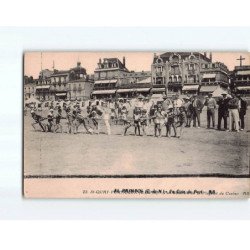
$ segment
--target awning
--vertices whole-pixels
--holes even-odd
[[[51,87],[47,85],[43,85],[41,86],[36,86],[36,90],[41,89],[49,89]]]
[[[199,86],[200,85],[184,85],[182,89],[183,90],[198,90]]]
[[[116,83],[117,81],[117,79],[113,79],[109,80],[97,80],[93,83],[96,84],[103,84]]]
[[[66,93],[57,93],[54,95],[59,96],[66,96]]]
[[[165,88],[152,88],[151,92],[165,92]]]
[[[96,90],[91,93],[96,95],[99,94],[114,94],[116,91],[116,89],[111,89],[113,90]]]
[[[216,76],[216,74],[211,74],[213,73],[209,74],[205,74],[203,75],[203,79],[206,78],[215,78]]]
[[[236,90],[250,90],[250,86],[240,86],[236,88],[238,89]]]
[[[223,89],[222,89],[219,85],[213,93],[212,92],[213,97],[222,97],[220,96],[224,93],[228,94],[228,91]]]
[[[245,70],[243,71],[237,71],[237,73],[235,74],[240,75],[250,75],[250,70]]]
[[[137,89],[119,89],[118,88],[117,93],[127,93],[135,91]]]
[[[151,89],[149,88],[137,88],[136,91],[139,92],[147,92]]]
[[[219,86],[201,86],[200,91],[201,92],[211,92],[215,91],[215,89]]]

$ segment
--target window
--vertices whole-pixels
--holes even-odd
[[[156,70],[158,72],[162,72],[163,68],[161,67],[157,67]]]
[[[195,64],[190,64],[189,66],[189,70],[195,70]]]

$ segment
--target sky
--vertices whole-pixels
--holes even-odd
[[[88,74],[93,74],[99,60],[99,58],[103,58],[116,57],[122,61],[124,55],[126,59],[126,66],[128,70],[141,71],[150,71],[153,58],[154,52],[42,52],[42,58],[41,56],[41,52],[29,52],[24,54],[24,74],[28,76],[32,76],[35,78],[37,78],[41,69],[41,61],[42,63],[42,69],[48,69],[52,70],[54,61],[55,69],[62,70],[67,70],[71,68],[76,66],[78,60],[81,62],[82,67],[86,68]],[[228,66],[229,70],[233,70],[234,66],[238,66],[240,62],[236,59],[241,56],[246,59],[243,61],[243,65],[250,65],[250,53],[244,52],[213,52],[213,62],[218,61],[222,62]],[[165,52],[156,52],[160,54]]]

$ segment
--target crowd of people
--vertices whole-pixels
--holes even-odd
[[[122,125],[122,133],[125,137],[129,129],[133,128],[134,135],[148,135],[148,130],[149,126],[154,126],[154,137],[161,137],[164,130],[166,137],[175,137],[182,138],[183,134],[184,128],[193,127],[201,128],[201,112],[206,105],[207,119],[207,128],[215,129],[215,113],[218,109],[218,118],[217,129],[221,131],[221,122],[224,121],[224,130],[229,131],[239,131],[244,129],[245,123],[244,121],[247,107],[247,102],[232,92],[231,96],[226,93],[222,93],[221,97],[217,99],[213,98],[211,93],[205,99],[201,99],[198,95],[186,96],[181,99],[178,93],[170,98],[163,94],[163,100],[154,100],[151,98],[140,95],[136,98],[129,99],[125,98],[93,100],[94,99],[83,102],[76,101],[58,102],[51,102],[48,107],[43,106],[41,103],[36,106],[31,108],[31,114],[34,121],[32,125],[35,130],[37,125],[45,132],[64,132],[63,125],[66,124],[68,133],[78,133],[79,126],[82,125],[88,134],[99,134],[101,123],[105,125],[107,135],[111,135],[111,127],[117,125]],[[227,121],[229,117],[229,128]],[[66,123],[61,122],[65,119]]]

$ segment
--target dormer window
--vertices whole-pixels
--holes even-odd
[[[157,58],[156,63],[159,64],[163,63],[163,62],[162,58],[158,57],[160,58]]]

